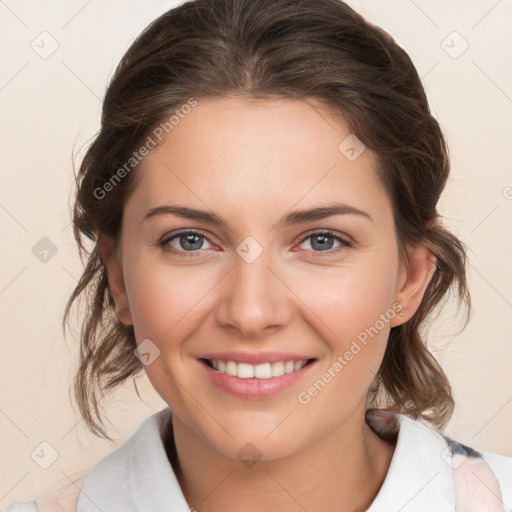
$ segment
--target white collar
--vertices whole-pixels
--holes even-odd
[[[447,451],[448,444],[443,436],[434,430],[402,414],[393,414],[399,420],[399,428],[397,442],[387,475],[381,488],[367,512],[388,512],[392,510],[403,512],[453,512],[455,505],[455,492],[453,472],[450,460],[451,455]]]
[[[94,466],[87,475],[77,505],[77,512],[186,512],[190,511],[166,454],[161,435],[161,430],[172,412],[168,406],[144,420],[135,433],[126,441]]]
[[[94,465],[86,477],[77,505],[77,512],[191,512],[187,504],[166,453],[162,439],[163,430],[172,413],[168,406],[144,420],[131,437],[111,453]],[[437,432],[401,414],[390,413],[399,421],[398,436],[394,453],[386,478],[377,496],[367,512],[388,512],[392,510],[407,512],[445,512],[454,510],[455,497],[454,480],[452,470],[444,455],[447,445],[446,440]]]

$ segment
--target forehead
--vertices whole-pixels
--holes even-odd
[[[367,148],[354,160],[354,151],[347,153],[354,141],[348,125],[317,103],[296,99],[249,100],[239,97],[213,99],[198,99],[197,104],[164,135],[160,144],[145,157],[139,170],[140,180],[129,202],[138,207],[153,207],[163,203],[179,202],[191,207],[259,213],[266,216],[297,206],[315,206],[319,203],[342,202],[372,211],[378,216],[383,214],[382,210],[390,210],[388,199],[377,177],[375,155]]]

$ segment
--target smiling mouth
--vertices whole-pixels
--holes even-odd
[[[244,379],[268,379],[273,377],[277,377],[296,372],[315,361],[315,358],[298,361],[280,361],[271,363],[269,362],[255,365],[247,363],[238,363],[234,361],[228,361],[213,359],[206,359],[202,358],[201,361],[205,364],[219,373],[228,375]]]

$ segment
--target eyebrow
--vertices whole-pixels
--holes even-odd
[[[277,224],[280,228],[322,219],[337,215],[346,215],[351,214],[360,216],[368,219],[373,222],[371,216],[366,212],[349,205],[343,204],[332,204],[332,205],[317,207],[301,210],[296,210],[289,213],[282,217]],[[172,215],[213,225],[227,227],[228,223],[224,218],[212,212],[205,211],[181,206],[165,204],[160,206],[148,209],[145,214],[141,222],[142,223],[147,220],[158,216],[167,215]]]

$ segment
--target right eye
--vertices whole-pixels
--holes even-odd
[[[177,255],[186,257],[195,255],[200,249],[203,249],[204,240],[207,240],[207,243],[211,243],[205,235],[196,231],[189,230],[187,231],[182,231],[164,239],[159,245],[169,252],[177,254]],[[187,253],[193,253],[191,254],[185,254]]]

